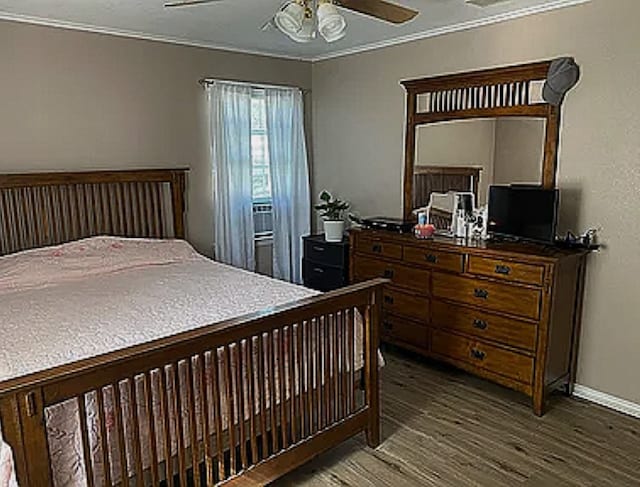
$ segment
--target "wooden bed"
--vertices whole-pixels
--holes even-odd
[[[363,431],[371,448],[380,442],[378,356],[382,279],[361,284],[151,342],[25,376],[0,382],[0,418],[4,440],[13,448],[19,485],[40,487],[52,484],[52,460],[49,452],[45,410],[68,400],[77,401],[88,485],[94,485],[94,461],[89,453],[85,398],[92,394],[102,411],[98,416],[102,441],[107,441],[103,403],[108,392],[115,401],[117,435],[101,445],[104,485],[236,485],[269,483],[324,451]],[[162,170],[0,175],[0,255],[105,234],[127,237],[185,238],[185,169]],[[157,437],[170,437],[170,427],[179,432],[187,424],[191,437],[187,447],[183,432],[177,436],[177,452],[164,451],[170,462],[159,462]],[[347,345],[353,340],[356,312],[363,318],[363,368],[355,372],[353,348]],[[141,437],[145,432],[136,413],[142,407],[155,420],[148,423],[150,465],[142,464]],[[292,394],[282,395],[270,408],[264,396],[274,397],[275,391],[268,391],[265,375],[289,385]],[[115,452],[132,451],[132,465],[122,461],[118,482],[112,477],[110,463]],[[175,411],[188,411],[187,417],[169,426],[168,401],[174,401]],[[126,412],[118,392],[127,387],[138,406]],[[222,428],[221,391],[232,419],[229,427]],[[320,325],[326,330],[313,354],[311,336],[317,336]],[[212,352],[222,360],[223,367],[209,366]],[[132,444],[126,444],[122,430],[134,431]],[[162,406],[158,412],[151,404],[157,392]],[[245,403],[255,405],[245,417]],[[164,431],[154,431],[155,424],[163,424]],[[168,382],[178,394],[168,394]],[[134,386],[141,380],[145,387]],[[234,404],[238,405],[234,422]]]

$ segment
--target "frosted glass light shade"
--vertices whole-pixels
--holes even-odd
[[[306,43],[312,41],[316,37],[315,32],[313,19],[311,18],[305,17],[301,28],[298,32],[290,34],[286,34],[294,41],[300,43]]]
[[[274,22],[277,28],[284,33],[290,36],[297,33],[302,29],[305,16],[305,6],[294,1],[291,1],[278,11],[274,17]]]
[[[328,42],[334,42],[343,38],[346,34],[346,22],[343,16],[338,11],[335,5],[328,2],[320,4],[317,11],[318,19],[318,30],[324,39]]]

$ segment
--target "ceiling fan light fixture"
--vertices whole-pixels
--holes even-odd
[[[293,0],[284,4],[282,8],[274,15],[274,23],[278,29],[289,36],[293,35],[302,30],[305,17],[305,5],[297,0]]]
[[[316,37],[314,21],[312,15],[305,15],[302,25],[301,29],[297,32],[293,33],[287,33],[288,37],[294,41],[300,43],[307,43],[311,41]]]
[[[342,15],[338,11],[335,5],[329,1],[326,1],[319,4],[317,11],[318,21],[318,30],[324,39],[329,43],[337,41],[343,38],[346,34],[346,21]]]

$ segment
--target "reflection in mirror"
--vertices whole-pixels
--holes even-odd
[[[460,120],[423,125],[416,127],[416,150],[413,180],[413,209],[429,205],[431,193],[446,193],[450,191],[472,191],[476,196],[477,206],[484,206],[487,202],[489,186],[493,184],[541,184],[545,134],[545,119],[530,117],[504,117],[500,118]]]
[[[468,192],[455,192],[451,191],[446,193],[431,193],[428,207],[426,210],[427,220],[435,229],[438,234],[459,237],[466,237],[470,236],[470,224],[476,221],[476,205],[474,193]]]
[[[437,231],[446,231],[451,229],[455,203],[454,199],[454,195],[452,192],[446,193],[437,193],[435,192],[430,195],[428,220],[430,224],[434,225]]]

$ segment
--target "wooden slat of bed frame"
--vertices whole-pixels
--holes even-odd
[[[158,387],[159,397],[162,413],[162,422],[164,438],[164,450],[165,476],[169,487],[174,487],[174,474],[172,458],[171,449],[171,438],[170,399],[167,392],[168,388],[168,382],[169,378],[166,366],[162,366],[160,369],[160,374]]]
[[[234,395],[233,396],[232,379],[231,349],[230,345],[226,345],[222,350],[223,377],[225,395],[225,399],[228,437],[228,449],[230,456],[230,475],[235,475],[237,472],[237,461],[236,448],[237,444],[236,439]],[[222,478],[226,478],[226,472]]]
[[[347,310],[348,321],[347,328],[347,343],[348,349],[349,375],[348,382],[352,385],[355,381],[355,343],[354,316],[353,311]],[[349,388],[347,395],[349,404],[349,413],[351,414],[355,410],[356,406],[355,394],[353,389]]]
[[[265,360],[267,360],[267,356],[265,352],[265,341],[264,334],[257,335],[258,357],[258,380],[259,406],[260,429],[262,444],[262,454],[260,458],[262,460],[267,456],[269,446],[267,432],[267,408],[266,395],[267,391],[265,377]]]
[[[139,403],[137,391],[137,384],[135,378],[133,378],[126,381],[128,386],[129,394],[129,414],[128,421],[129,431],[131,431],[133,446],[133,463],[135,470],[136,478],[141,480],[143,473],[143,463],[140,426],[138,409]]]
[[[186,470],[185,456],[184,427],[184,419],[182,413],[182,402],[183,395],[181,386],[179,361],[170,364],[172,386],[173,408],[173,417],[175,425],[178,465],[178,474],[180,482],[180,486],[186,485]],[[138,468],[142,468],[141,462]]]
[[[211,354],[210,368],[211,372],[213,395],[213,416],[215,427],[215,438],[218,472],[218,479],[224,479],[225,475],[224,445],[223,440],[222,412],[220,386],[221,382],[219,379],[220,375],[219,371],[220,364],[218,351],[217,347]]]
[[[106,485],[112,484],[111,477],[111,467],[109,449],[109,444],[107,436],[106,416],[104,402],[104,388],[100,388],[95,392],[96,396],[96,406],[97,412],[96,416],[98,421],[99,427],[100,444],[99,446],[100,456],[102,464],[104,481]]]
[[[254,372],[255,368],[254,361],[255,355],[254,336],[245,342],[245,346],[243,350],[243,359],[246,367],[243,371],[244,377],[243,382],[247,384],[247,407],[249,414],[249,440],[250,456],[251,462],[255,462],[259,458],[256,423],[257,421],[255,413],[256,405],[257,404],[255,390],[255,377]]]
[[[128,487],[129,485],[129,476],[126,457],[126,446],[124,428],[124,422],[122,413],[121,392],[120,382],[116,381],[112,385],[114,396],[114,420],[116,432],[116,439],[120,465],[120,477],[121,485]]]
[[[297,364],[297,382],[299,385],[299,402],[295,405],[298,408],[300,421],[300,437],[305,438],[305,422],[307,414],[305,407],[304,396],[306,389],[306,384],[304,376],[304,370],[306,362],[306,358],[303,354],[303,334],[305,323],[303,320],[298,326],[296,332],[296,355],[294,364]]]
[[[143,375],[143,382],[142,384],[144,400],[148,420],[149,450],[151,465],[150,465],[152,485],[159,485],[158,458],[158,454],[156,430],[156,422],[157,420],[154,411],[153,404],[152,371],[149,371]]]
[[[272,437],[271,447],[274,452],[278,450],[278,438],[275,426],[277,424],[276,417],[276,393],[275,382],[276,366],[274,340],[274,333],[272,332],[267,333],[267,349],[268,359],[267,366],[269,386],[269,409],[270,413],[271,439]]]
[[[57,244],[95,235],[112,235],[130,237],[161,238],[184,238],[185,178],[186,170],[182,169],[165,170],[59,173],[9,174],[0,175],[0,256],[28,249]]]
[[[285,327],[278,328],[278,356],[277,354],[278,368],[277,373],[279,394],[280,416],[281,449],[285,449],[289,447],[289,436],[288,432],[289,428],[286,391],[287,385],[287,379],[285,375]]]
[[[82,447],[85,469],[85,474],[88,487],[93,487],[94,483],[93,469],[87,421],[86,404],[86,396],[83,395],[78,398],[79,413]]]
[[[206,364],[206,355],[200,355],[198,359],[198,371],[197,375],[199,380],[200,398],[199,406],[200,410],[200,415],[199,419],[202,426],[205,473],[204,484],[209,485],[214,483],[213,466],[211,450],[211,433],[209,421],[210,404],[208,383],[211,379]]]

